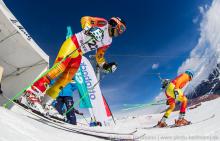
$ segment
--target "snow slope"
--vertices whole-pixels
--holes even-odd
[[[177,141],[196,140],[200,141],[204,140],[208,140],[212,137],[212,141],[220,141],[220,109],[219,111],[220,103],[220,98],[211,101],[203,103],[200,107],[187,111],[187,119],[192,121],[194,124],[188,126],[177,128],[169,128],[161,129],[157,128],[149,129],[143,129],[143,127],[151,127],[156,124],[163,114],[140,115],[135,117],[125,117],[116,121],[117,123],[117,127],[123,129],[128,129],[137,128],[139,133],[143,133],[147,134],[140,140],[156,140],[154,141],[163,140],[171,141],[173,140]],[[38,121],[25,115],[27,115],[14,106],[13,110],[8,110],[0,107],[0,141],[15,141],[19,140],[28,141],[46,141],[51,140],[55,141],[68,140],[86,141],[88,140],[93,141],[102,140],[97,138],[71,132],[65,131]],[[178,119],[178,112],[174,112],[168,121],[168,124],[172,124],[177,117]],[[212,118],[209,118],[214,115],[216,115]]]
[[[47,125],[41,122],[35,120],[26,116],[21,113],[20,113],[19,109],[13,108],[14,111],[8,110],[2,107],[0,107],[0,141],[46,141],[51,140],[51,141],[72,140],[82,141],[95,140],[99,140],[98,138],[90,137],[84,135],[78,134],[71,132],[66,131],[50,126]]]
[[[210,137],[213,141],[220,141],[220,109],[219,111],[220,103],[220,98],[214,100],[203,103],[200,107],[187,111],[186,119],[190,120],[194,124],[187,126],[184,127],[160,129],[159,128],[147,129],[143,129],[143,127],[151,127],[157,124],[157,123],[161,118],[163,115],[163,113],[161,114],[143,115],[135,117],[137,118],[132,117],[118,121],[120,127],[121,126],[131,128],[138,128],[138,131],[141,132],[145,133],[147,135],[141,140],[156,140],[154,141],[163,140],[171,141],[173,140],[177,141],[196,140],[200,141],[205,140],[209,141]],[[175,112],[171,114],[170,119],[166,122],[169,124],[173,124],[175,119],[178,118],[178,112]],[[214,118],[209,118],[214,116],[215,114]]]

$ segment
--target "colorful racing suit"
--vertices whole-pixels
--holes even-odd
[[[56,67],[50,71],[43,77],[34,83],[31,88],[36,91],[37,91],[42,93],[47,92],[45,93],[55,100],[62,88],[63,88],[70,82],[80,66],[82,55],[88,52],[95,50],[97,50],[96,56],[96,60],[99,65],[102,66],[105,62],[105,60],[104,55],[107,48],[108,48],[112,41],[112,37],[109,36],[108,27],[108,21],[102,18],[85,16],[81,18],[82,31],[66,39],[62,45],[58,54],[55,61],[54,65],[60,61],[71,53],[73,53],[71,55]],[[101,42],[95,39],[91,35],[87,34],[88,29],[92,28],[93,27],[98,27],[102,32],[103,33]],[[59,75],[59,77],[56,81],[47,91],[46,90],[48,84],[50,84],[50,81],[58,77]]]
[[[181,102],[180,113],[183,113],[184,115],[187,105],[187,98],[184,94],[182,90],[182,89],[190,80],[190,76],[185,73],[183,73],[173,80],[171,82],[167,87],[165,93],[166,93],[167,101],[168,101],[169,107],[166,111],[164,115],[164,117],[168,118],[171,113],[175,108],[175,100],[179,101]],[[174,92],[175,91],[179,92],[178,93],[177,97]]]

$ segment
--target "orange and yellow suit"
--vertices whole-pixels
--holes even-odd
[[[187,98],[184,94],[182,90],[182,89],[190,80],[191,79],[189,75],[185,73],[183,73],[173,80],[171,82],[167,87],[165,92],[166,94],[167,99],[169,106],[169,107],[166,111],[164,115],[164,117],[168,118],[171,113],[175,108],[175,100],[180,101],[181,103],[180,113],[185,113],[185,112],[187,105]],[[174,93],[174,89],[176,91],[178,91],[178,96],[176,97]]]
[[[66,59],[56,67],[50,71],[43,77],[37,81],[33,84],[32,89],[39,91],[39,89],[42,93],[44,92],[52,98],[55,99],[58,95],[62,88],[63,88],[70,82],[77,71],[80,65],[82,56],[86,52],[82,50],[82,46],[83,46],[80,41],[82,38],[82,40],[86,38],[86,34],[82,31],[66,39],[62,45],[54,63],[55,64],[62,60],[63,58],[67,56],[72,52],[71,56]],[[102,28],[103,27],[108,27],[108,23],[105,19],[101,18],[85,16],[86,17],[82,17],[81,22],[82,28],[85,29],[85,28],[98,27]],[[110,42],[103,44],[97,43],[93,41],[90,45],[89,47],[95,43],[97,51],[96,56],[96,60],[99,65],[101,65],[106,62],[105,61],[104,56],[106,49],[110,46]],[[57,78],[58,76],[58,78],[54,84],[46,91],[47,85],[50,84],[50,81],[56,78]],[[108,35],[108,33],[105,34]],[[107,32],[109,31],[104,31]],[[87,41],[82,41],[85,42]]]

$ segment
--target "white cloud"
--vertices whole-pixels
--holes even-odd
[[[199,7],[200,12],[203,14],[203,19],[201,23],[200,24],[200,37],[197,44],[193,50],[191,51],[190,56],[178,69],[178,73],[182,73],[183,72],[187,69],[192,69],[196,72],[196,76],[194,80],[190,83],[194,86],[198,84],[203,80],[207,79],[209,75],[220,61],[219,59],[220,53],[220,4],[220,0],[214,0],[208,10],[205,10],[209,7],[206,5],[203,7]],[[190,88],[186,89],[190,91]]]
[[[152,69],[154,70],[159,68],[159,64],[157,63],[152,65]]]
[[[196,17],[191,21],[195,24],[198,23],[199,19],[198,15],[197,17]]]
[[[205,8],[203,6],[199,6],[198,8],[200,13],[203,14],[205,14]]]

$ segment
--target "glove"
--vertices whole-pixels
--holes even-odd
[[[83,113],[79,112],[79,115],[85,115]]]
[[[88,29],[87,30],[85,28],[86,31],[85,32],[87,35],[92,36],[95,40],[100,42],[100,40],[101,42],[104,36],[104,31],[101,29],[97,27],[92,27]]]
[[[166,101],[166,105],[169,105],[169,101],[167,99]]]
[[[177,98],[179,94],[178,90],[174,89],[175,100]]]
[[[105,73],[113,73],[117,68],[117,64],[114,62],[110,62],[112,63],[107,63],[103,64],[103,66],[102,67]]]

